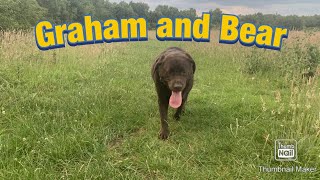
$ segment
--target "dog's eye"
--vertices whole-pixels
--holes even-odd
[[[170,79],[170,77],[164,77],[165,82],[166,81],[169,81]]]
[[[163,81],[168,81],[169,79],[169,77],[160,77],[160,80]]]

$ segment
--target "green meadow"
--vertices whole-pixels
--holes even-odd
[[[37,47],[32,33],[18,32],[0,32],[0,179],[309,179],[320,179],[320,102],[319,69],[320,57],[319,48],[320,32],[290,32],[289,39],[284,41],[281,51],[268,50],[242,46],[238,44],[232,45],[219,44],[217,32],[213,32],[210,43],[159,41],[154,38],[154,32],[149,32],[149,41],[141,42],[125,42],[69,47],[46,51],[40,51]],[[159,53],[171,46],[181,47],[191,54],[197,65],[194,86],[190,94],[185,113],[178,122],[172,118],[174,109],[169,109],[169,127],[171,131],[169,139],[165,141],[158,139],[160,123],[156,94],[151,76],[151,65]],[[298,144],[298,159],[294,162],[279,162],[274,159],[274,143],[276,139],[295,139]],[[317,168],[316,172],[296,172],[292,173],[280,172],[260,172],[259,166],[270,167],[287,167],[296,166]]]

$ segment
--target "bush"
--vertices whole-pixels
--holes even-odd
[[[259,73],[263,74],[270,71],[273,68],[274,64],[273,60],[268,59],[266,56],[266,50],[263,49],[253,48],[253,50],[248,53],[250,54],[245,55],[245,57],[244,64],[242,68],[243,72],[250,74],[254,74]]]
[[[279,57],[280,63],[280,68],[281,74],[288,75],[289,75],[298,79],[301,79],[301,77],[308,78],[315,76],[316,74],[317,69],[320,62],[320,52],[319,48],[313,45],[309,44],[301,45],[298,44],[291,48],[288,48],[284,54]]]
[[[281,53],[255,48],[248,54],[245,57],[242,70],[246,73],[251,74],[255,74],[259,73],[261,74],[270,73],[277,74],[280,76],[285,76],[291,79],[296,79],[300,81],[303,78],[309,78],[315,76],[320,62],[320,50],[317,46],[309,44],[302,44],[302,42],[297,42],[294,46],[290,47],[284,47]]]

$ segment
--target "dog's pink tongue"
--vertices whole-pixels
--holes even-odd
[[[173,108],[177,108],[181,106],[182,102],[182,98],[181,91],[180,92],[176,92],[172,91],[172,94],[169,101],[169,105]]]

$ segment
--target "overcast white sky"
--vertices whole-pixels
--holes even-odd
[[[198,14],[209,11],[210,9],[214,9],[219,8],[225,13],[236,14],[252,14],[257,12],[261,12],[267,14],[273,14],[277,13],[283,15],[293,15],[291,14],[300,15],[309,15],[320,14],[320,0],[110,0],[110,2],[118,2],[123,1],[130,2],[130,1],[137,2],[143,2],[148,4],[153,11],[157,5],[167,5],[183,9],[195,8]]]

